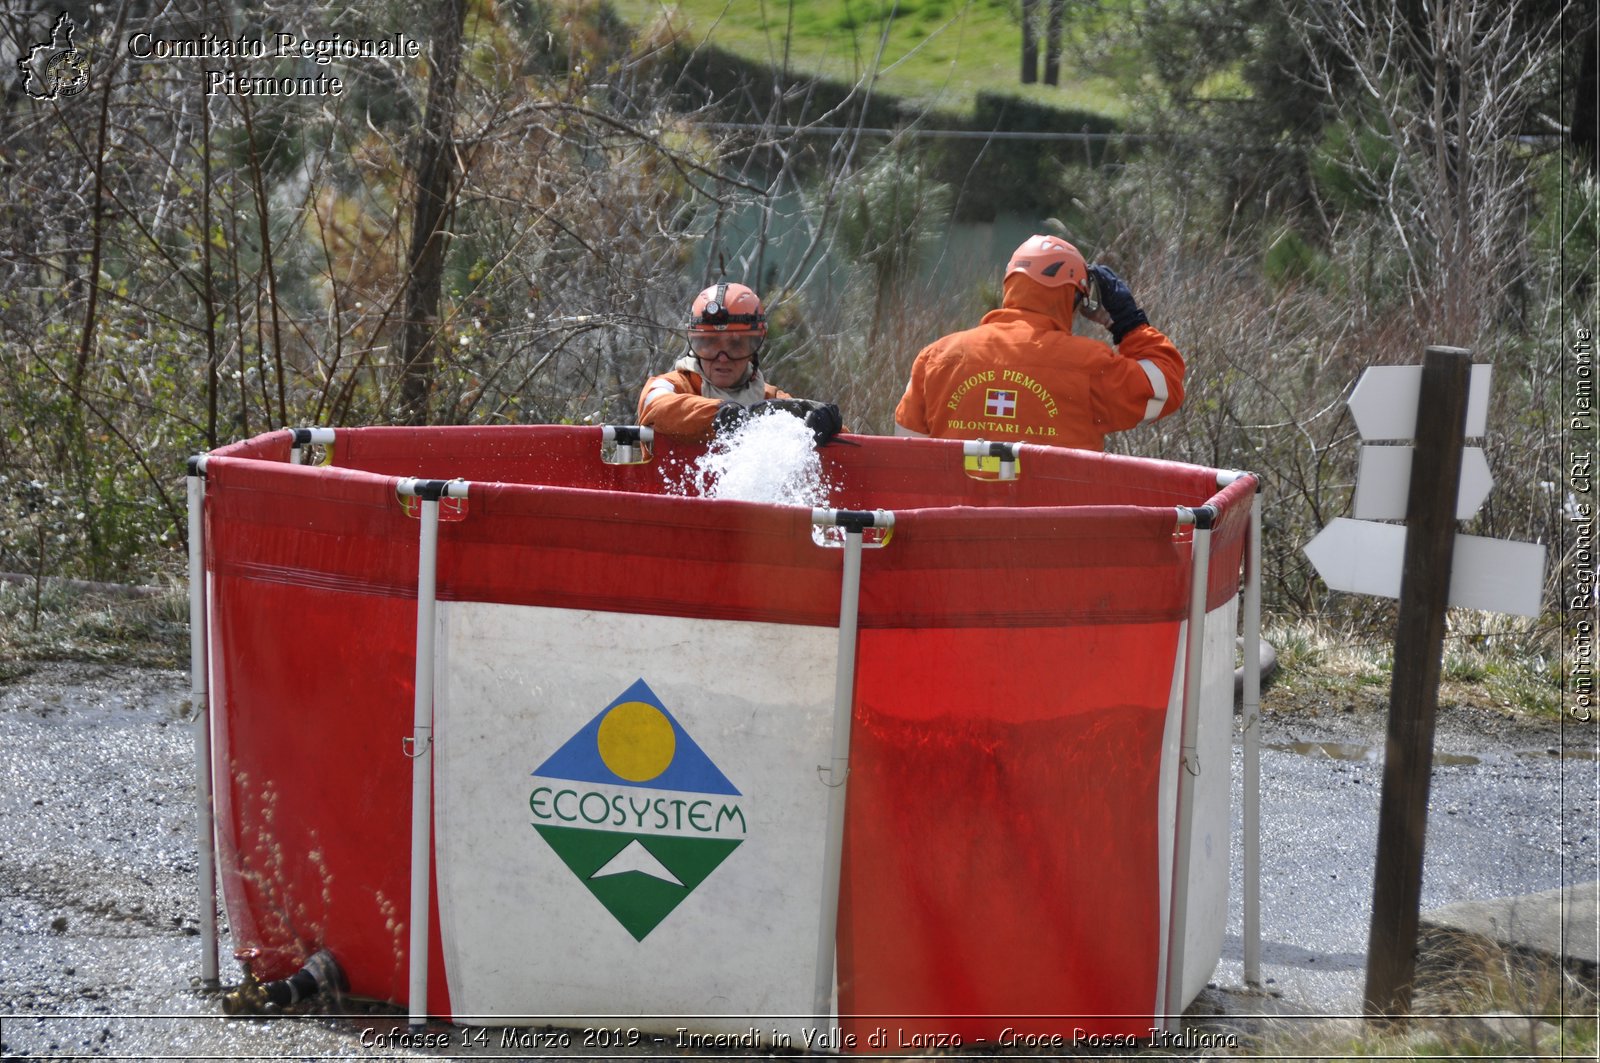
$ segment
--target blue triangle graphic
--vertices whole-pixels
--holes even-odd
[[[576,733],[532,773],[537,776],[603,784],[740,796],[739,792],[683,728],[641,677]],[[676,742],[673,760],[661,775],[644,782],[634,782],[618,776],[605,765],[599,753],[598,734],[606,715],[619,704],[636,701],[646,703],[660,710],[672,726]]]

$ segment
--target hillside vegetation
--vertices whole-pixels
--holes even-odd
[[[693,48],[711,48],[800,77],[812,77],[847,86],[861,85],[898,100],[907,114],[929,111],[972,118],[979,94],[1014,97],[1042,107],[1119,119],[1131,111],[1115,80],[1073,61],[1084,54],[1078,42],[1097,36],[1106,15],[1095,7],[1075,5],[1063,34],[1075,52],[1064,65],[1059,85],[1020,82],[1020,11],[1012,0],[791,0],[759,4],[731,4],[724,0],[609,0],[619,17],[635,32],[652,37],[669,36]]]

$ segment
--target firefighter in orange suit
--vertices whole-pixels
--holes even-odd
[[[1134,428],[1174,412],[1183,400],[1184,359],[1169,339],[1150,324],[1124,283],[1106,266],[1088,266],[1074,245],[1056,237],[1035,235],[1018,248],[1005,269],[1002,308],[986,314],[977,327],[943,337],[917,354],[906,391],[895,412],[896,434],[1009,442],[1030,442],[1101,451],[1108,433]],[[1109,329],[1114,346],[1074,334],[1071,325],[1078,311]]]
[[[768,412],[784,412],[802,418],[813,431],[818,446],[830,441],[842,428],[840,413],[836,405],[794,398],[767,382],[760,371],[758,355],[768,328],[760,298],[746,285],[724,281],[704,289],[694,300],[687,328],[689,351],[676,361],[671,371],[651,377],[643,387],[637,407],[637,423],[669,436],[706,442],[718,434],[735,430],[750,416]]]

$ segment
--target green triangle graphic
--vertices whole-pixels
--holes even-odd
[[[645,835],[534,824],[537,831],[594,897],[640,942],[737,847],[743,840]],[[594,874],[635,841],[682,882],[681,886],[635,870],[596,878]]]

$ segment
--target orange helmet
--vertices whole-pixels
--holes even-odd
[[[1004,276],[1009,277],[1014,273],[1022,273],[1046,289],[1072,284],[1081,292],[1087,292],[1087,267],[1083,257],[1074,245],[1054,236],[1034,235],[1017,248],[1006,268]]]
[[[760,299],[753,290],[742,284],[723,281],[705,289],[694,300],[687,330],[692,333],[717,332],[751,333],[763,338],[767,333],[766,319]]]

